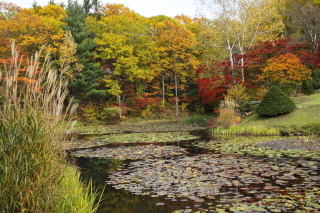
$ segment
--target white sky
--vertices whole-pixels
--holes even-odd
[[[103,5],[107,3],[114,3],[123,4],[141,15],[148,17],[158,15],[164,15],[172,17],[183,14],[192,17],[196,17],[196,0],[100,0]],[[31,8],[35,0],[3,0],[1,1],[11,2],[23,8]],[[48,4],[49,0],[36,0],[39,6],[44,6]],[[58,3],[63,2],[66,4],[68,0],[54,0],[54,2],[58,4]],[[82,0],[78,0],[79,3],[82,3]]]

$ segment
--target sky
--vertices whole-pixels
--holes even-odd
[[[107,3],[112,3],[123,4],[127,7],[133,10],[140,15],[148,17],[152,16],[161,15],[165,15],[170,17],[174,17],[174,16],[183,14],[192,17],[196,17],[196,0],[100,0],[103,5]],[[31,8],[35,0],[3,0],[3,1],[15,3],[17,5],[23,8]],[[48,4],[49,0],[36,0],[39,6],[44,6]],[[61,2],[67,3],[68,0],[55,0],[54,2],[58,4]],[[78,0],[79,4],[83,0]]]

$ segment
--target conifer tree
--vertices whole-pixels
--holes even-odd
[[[87,25],[85,21],[86,15],[84,8],[76,1],[69,0],[68,4],[66,9],[69,16],[64,20],[68,25],[66,28],[71,31],[72,35],[74,39],[77,44],[77,54],[79,59],[79,63],[83,65],[83,70],[75,74],[75,80],[69,84],[69,88],[72,96],[73,94],[78,100],[103,98],[106,94],[104,90],[98,90],[99,82],[98,84],[99,77],[101,77],[102,72],[99,67],[99,63],[96,62],[93,57],[93,53],[95,48],[95,44],[93,40],[94,37]],[[94,94],[91,98],[90,94]]]
[[[306,95],[310,95],[315,93],[315,91],[313,87],[313,86],[310,81],[304,80],[302,83],[301,88],[301,92]]]
[[[266,117],[274,117],[292,112],[295,108],[295,103],[278,87],[274,85],[269,90],[264,97],[262,101],[259,105],[256,111],[258,115]]]

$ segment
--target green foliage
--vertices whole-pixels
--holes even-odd
[[[92,190],[86,187],[79,182],[79,178],[80,174],[74,166],[67,165],[65,159],[60,156],[60,150],[53,140],[54,135],[45,128],[45,121],[42,120],[40,113],[35,114],[28,111],[20,113],[13,111],[6,115],[2,114],[2,119],[0,122],[0,133],[1,137],[0,150],[0,189],[0,212],[58,212],[80,212],[84,213],[91,212],[95,201],[95,196],[88,193]]]
[[[114,118],[119,117],[119,114],[121,110],[119,107],[105,107],[104,109],[103,107],[106,116],[109,118]]]
[[[98,90],[94,89],[92,90],[86,94],[85,98],[91,100],[95,100],[97,101],[102,99],[106,97],[107,95],[106,91],[104,90]]]
[[[105,120],[107,117],[104,112],[105,111],[101,110],[101,106],[93,104],[94,103],[90,102],[86,104],[82,107],[79,107],[79,108],[81,111],[82,118],[86,121],[91,122],[95,122],[99,120]]]
[[[275,136],[280,135],[280,133],[279,129],[260,126],[252,126],[248,127],[236,126],[231,126],[231,127],[227,129],[223,128],[218,128],[213,130],[213,136],[216,135],[245,135],[264,136]]]
[[[238,126],[239,127],[249,128],[253,126],[258,126],[270,128],[274,127],[280,129],[281,133],[286,135],[290,134],[294,134],[299,132],[305,135],[320,135],[319,126],[320,114],[318,113],[320,105],[320,94],[316,93],[308,96],[304,96],[292,97],[293,100],[299,108],[288,114],[284,115],[280,117],[268,118],[260,117],[256,112],[249,116],[246,116],[243,120]]]
[[[83,69],[75,73],[75,80],[70,82],[69,85],[70,93],[78,99],[82,100],[85,98],[89,98],[92,96],[86,94],[95,89],[97,90],[99,85],[98,80],[101,76],[102,72],[100,68],[98,63],[93,59],[93,53],[96,47],[93,39],[93,35],[90,30],[85,21],[86,15],[82,6],[76,1],[72,1],[74,0],[68,2],[66,9],[68,17],[63,20],[69,25],[66,26],[66,30],[70,30],[75,42],[77,43],[77,49],[78,63],[83,66]]]
[[[213,114],[203,114],[205,115],[200,115],[192,116],[184,118],[181,122],[183,125],[194,125],[204,127],[208,126],[207,125],[208,120],[212,119],[210,118],[217,116]]]
[[[301,88],[301,92],[306,95],[310,95],[315,93],[313,86],[310,82],[305,80],[305,81],[302,82]]]
[[[311,81],[314,89],[320,89],[320,69],[315,69],[317,70],[313,70],[312,73],[312,79]]]
[[[0,212],[50,212],[54,213],[67,212],[77,212],[81,213],[94,212],[96,208],[94,206],[96,197],[91,190],[91,186],[86,187],[79,181],[80,173],[74,166],[69,166],[60,146],[56,141],[61,140],[56,131],[57,124],[64,116],[63,111],[63,103],[67,94],[66,92],[67,84],[63,82],[63,77],[56,75],[57,71],[51,67],[51,63],[46,56],[40,70],[38,68],[40,52],[35,55],[27,68],[26,75],[31,79],[35,79],[32,84],[27,81],[18,83],[18,73],[22,59],[18,60],[19,56],[13,46],[13,53],[16,57],[11,63],[5,71],[6,75],[4,75],[0,82],[0,87],[5,89],[6,98],[1,105],[0,119]],[[70,108],[65,110],[69,112]]]
[[[172,115],[172,110],[166,106],[166,104],[161,103],[161,101],[157,100],[159,101],[148,103],[146,107],[146,108],[141,111],[141,117],[149,119],[158,119],[162,118],[171,117]]]
[[[272,86],[269,91],[268,91],[259,105],[256,111],[258,115],[265,117],[274,117],[292,112],[295,108],[295,104],[280,88],[276,86]]]

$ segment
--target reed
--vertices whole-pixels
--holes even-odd
[[[42,51],[36,53],[33,57],[24,59],[20,57],[13,43],[12,48],[12,58],[10,63],[4,65],[0,83],[4,96],[0,113],[0,190],[0,212],[94,212],[97,207],[95,203],[95,196],[90,186],[84,186],[79,179],[79,171],[73,166],[68,164],[58,142],[60,138],[56,133],[57,124],[66,117],[67,112],[71,112],[74,106],[69,105],[65,111],[63,106],[67,93],[67,83],[63,77],[64,70],[57,70],[53,69],[48,55],[42,58]]]
[[[245,135],[264,136],[275,136],[280,135],[280,133],[279,129],[275,128],[271,128],[260,126],[250,126],[246,127],[236,126],[232,126],[228,128],[217,127],[219,128],[213,129],[212,135]]]

